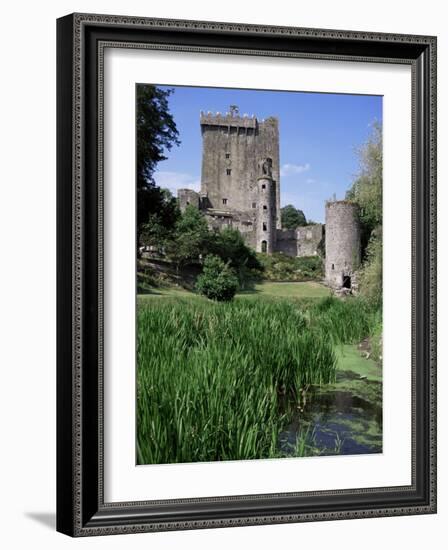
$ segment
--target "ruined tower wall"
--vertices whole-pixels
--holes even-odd
[[[325,242],[326,257],[325,261],[326,265],[326,280],[329,285],[334,288],[341,288],[344,283],[344,277],[352,277],[353,273],[357,270],[360,264],[360,238],[359,205],[345,201],[336,201],[334,202],[327,202],[326,207]]]
[[[321,224],[312,224],[314,225],[301,226],[291,230],[284,229],[276,231],[276,236],[275,251],[284,253],[289,256],[298,257],[304,257],[320,255],[324,237],[324,226]]]
[[[183,212],[188,205],[192,205],[199,209],[200,207],[200,197],[199,193],[195,192],[194,190],[188,189],[178,189],[177,194],[179,202],[179,206],[182,212]]]
[[[275,251],[280,252],[288,256],[295,257],[297,256],[297,237],[295,229],[276,229],[276,244]]]
[[[301,226],[296,229],[297,249],[296,256],[302,257],[318,255],[321,247],[324,234],[322,224],[313,224],[315,225]]]

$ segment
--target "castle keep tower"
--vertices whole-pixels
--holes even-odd
[[[333,289],[351,288],[353,275],[360,265],[360,240],[359,205],[345,201],[326,202],[325,248],[326,254],[325,263],[326,281]]]
[[[279,125],[275,116],[261,121],[254,116],[240,115],[236,106],[231,104],[229,112],[224,115],[220,113],[200,113],[200,125],[203,145],[202,151],[201,187],[199,192],[189,189],[177,189],[178,202],[182,212],[191,204],[204,213],[209,229],[220,231],[229,228],[239,230],[246,244],[257,251],[269,254],[279,252],[293,257],[319,255],[323,237],[323,226],[319,224],[290,230],[281,228],[280,189]]]
[[[274,227],[281,229],[280,210],[279,138],[278,121],[274,116],[260,122],[256,117],[240,116],[236,106],[231,106],[230,112],[224,114],[201,113],[200,122],[203,144],[201,183],[201,196],[206,197],[204,207],[218,211],[226,211],[241,212],[254,219],[259,208],[258,165],[261,159],[271,158],[272,162],[271,179],[271,191],[274,197],[275,210],[272,214],[274,218]]]

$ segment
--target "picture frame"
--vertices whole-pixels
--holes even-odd
[[[426,36],[268,26],[86,14],[71,14],[57,21],[57,294],[57,530],[71,536],[84,536],[311,521],[436,513],[436,41],[436,37]],[[104,191],[103,175],[104,159],[104,52],[107,47],[138,49],[145,46],[173,52],[184,51],[318,60],[409,65],[412,73],[412,160],[412,323],[411,386],[412,420],[411,485],[291,492],[284,492],[154,500],[149,493],[146,499],[137,501],[107,502],[104,497]]]

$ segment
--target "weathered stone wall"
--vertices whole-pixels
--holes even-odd
[[[186,206],[191,205],[195,206],[196,208],[200,208],[200,197],[199,193],[195,192],[194,190],[188,189],[178,189],[177,194],[179,202],[179,206],[182,212],[185,210]]]
[[[301,257],[319,255],[320,251],[319,250],[323,243],[324,234],[323,225],[321,224],[316,224],[307,226],[299,227],[295,230],[277,230],[277,238],[275,248],[275,250],[294,257],[299,256]]]
[[[319,254],[319,248],[322,244],[322,240],[324,236],[323,231],[323,224],[314,224],[312,225],[298,227],[296,231],[297,247],[297,256],[313,256]]]
[[[276,234],[276,244],[275,251],[280,252],[293,257],[297,256],[297,245],[296,230],[281,230],[277,229]]]
[[[257,224],[257,236],[256,251],[270,254],[275,251],[276,223],[276,208],[274,186],[274,181],[270,176],[258,177],[258,201]]]
[[[255,216],[249,217],[243,212],[229,212],[214,210],[206,210],[205,213],[207,222],[209,228],[217,231],[228,228],[238,229],[242,235],[247,245],[255,249],[256,247],[256,220]]]
[[[275,204],[275,212],[273,213],[275,217],[275,225],[277,229],[281,229],[280,194],[280,167],[279,144],[279,123],[276,117],[270,117],[259,123],[258,128],[258,137],[256,151],[258,160],[261,158],[272,158],[272,176],[274,184],[272,192],[273,192]]]
[[[342,287],[347,277],[349,282],[360,265],[360,240],[359,205],[345,201],[335,201],[326,203],[325,245],[326,255],[326,281],[333,288],[338,289]]]
[[[201,195],[207,196],[207,206],[213,209],[244,212],[249,216],[258,210],[258,191],[257,182],[259,161],[263,158],[272,158],[273,194],[275,198],[275,212],[273,212],[276,226],[280,229],[280,196],[279,149],[278,120],[272,117],[264,121],[258,121],[256,117],[241,116],[234,114],[201,114],[200,120],[203,143],[201,182]]]
[[[251,119],[235,116],[208,115],[201,117],[201,126],[203,145],[201,181],[201,192],[207,195],[209,207],[215,209],[249,211],[253,208],[252,203],[257,203],[255,135],[257,131],[257,122],[255,118]]]

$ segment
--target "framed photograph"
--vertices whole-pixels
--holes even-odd
[[[436,37],[83,14],[72,14],[57,20],[58,72],[58,359],[57,530],[72,536],[80,536],[432,513],[436,512]]]

